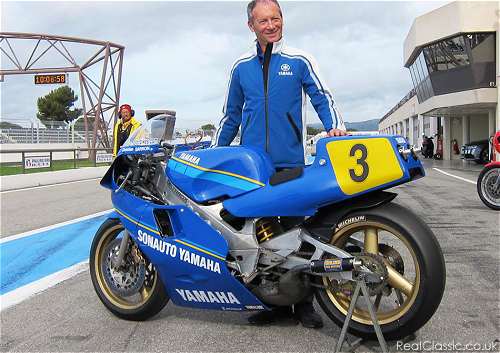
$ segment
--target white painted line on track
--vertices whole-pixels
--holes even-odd
[[[82,180],[67,182],[57,183],[48,185],[44,185],[31,187],[17,189],[11,190],[0,191],[0,194],[14,193],[15,192],[26,191],[36,189],[47,188],[54,187],[62,185],[66,185],[70,184],[77,183],[92,181],[102,179],[102,177],[96,177],[98,178],[94,178]]]
[[[464,178],[454,175],[433,167],[432,169],[433,169],[445,175],[461,180],[469,183],[474,184],[476,185],[477,183],[476,181],[472,181],[468,179]]]
[[[21,287],[4,294],[5,295],[0,296],[0,312],[23,301],[38,293],[39,293],[63,281],[71,278],[88,269],[88,258],[87,260],[57,272]]]
[[[104,211],[85,216],[81,217],[71,220],[56,224],[37,229],[22,233],[2,238],[0,238],[0,244],[7,242],[36,234],[45,231],[71,224],[97,217],[104,215],[113,211],[113,209],[109,209]]]

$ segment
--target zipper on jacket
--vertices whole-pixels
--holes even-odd
[[[269,69],[272,52],[273,47],[273,43],[267,43],[264,55],[263,67],[262,65],[263,73],[264,90],[265,100],[265,113],[266,135],[266,152],[269,152],[269,123],[268,100],[268,83]]]
[[[301,134],[299,129],[295,123],[290,113],[288,112],[287,111],[287,116],[290,123],[291,124],[294,131],[296,135],[298,142],[301,143],[302,141],[302,139]]]

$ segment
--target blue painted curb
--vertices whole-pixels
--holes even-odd
[[[97,217],[66,225],[0,244],[0,296],[8,292],[79,263],[88,259],[92,240],[99,227],[106,219],[107,215]]]

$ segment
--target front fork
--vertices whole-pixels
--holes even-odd
[[[120,268],[122,265],[126,250],[127,250],[128,244],[128,243],[130,236],[129,232],[125,229],[124,232],[123,236],[121,240],[119,251],[117,256],[112,258],[112,264],[114,268]]]

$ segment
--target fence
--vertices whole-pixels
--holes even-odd
[[[85,135],[85,131],[79,130],[72,131],[71,129],[51,129],[29,128],[10,128],[6,129],[0,129],[0,143],[66,143],[86,143]],[[93,133],[89,131],[89,139],[92,139]]]
[[[82,167],[88,167],[100,165],[109,165],[112,160],[111,153],[113,149],[99,148],[94,149],[84,148],[70,148],[66,149],[41,149],[19,150],[0,150],[1,157],[4,157],[4,153],[10,155],[9,162],[0,164],[2,170],[1,175],[25,173],[27,169],[36,168],[42,169],[57,170],[68,169]],[[13,159],[12,155],[16,156]],[[0,159],[5,161],[5,158]]]

